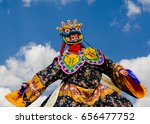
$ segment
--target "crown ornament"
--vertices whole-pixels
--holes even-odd
[[[73,22],[70,21],[72,20],[67,20],[67,23],[66,23],[62,21],[61,24],[62,27],[57,27],[56,30],[58,30],[61,34],[64,30],[65,32],[65,29],[74,29],[72,28],[77,29],[81,29],[83,25],[82,23],[78,23],[78,20],[76,19],[75,18]]]

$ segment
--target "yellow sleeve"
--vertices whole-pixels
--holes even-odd
[[[54,59],[53,63],[49,65],[49,66],[42,70],[37,73],[36,74],[32,79],[27,82],[27,86],[24,90],[24,91],[20,93],[18,92],[22,90],[17,90],[12,92],[7,95],[6,94],[6,99],[16,106],[20,106],[18,107],[24,106],[28,106],[34,102],[32,101],[35,101],[45,90],[48,86],[57,80],[62,78],[63,76],[63,72],[62,74],[61,68],[59,64],[57,59]]]
[[[28,81],[29,88],[28,86],[24,93],[25,94],[21,95],[19,94],[19,90],[14,91],[5,96],[6,99],[13,104],[18,107],[23,107],[27,106],[37,99],[44,91],[46,89],[42,83],[41,82],[37,75],[36,75],[31,79],[33,80]]]

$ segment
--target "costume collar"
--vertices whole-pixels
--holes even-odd
[[[82,51],[77,53],[76,54],[68,51],[69,52],[66,52],[62,55],[58,56],[58,62],[61,67],[61,69],[62,69],[64,73],[68,74],[72,74],[76,72],[80,67],[84,65],[85,61],[86,62],[90,64],[99,65],[103,64],[104,60],[104,57],[101,51],[95,49],[91,47],[87,47],[89,48],[82,49]]]

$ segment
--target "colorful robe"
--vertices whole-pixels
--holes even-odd
[[[12,92],[5,97],[12,103],[17,106],[27,107],[37,99],[45,90],[48,86],[57,80],[61,78],[62,82],[58,90],[57,96],[54,102],[53,106],[58,107],[79,107],[84,106],[89,107],[93,106],[98,107],[127,107],[127,106],[131,107],[132,103],[127,99],[121,95],[121,91],[125,92],[136,98],[141,98],[145,96],[146,92],[145,87],[141,84],[132,71],[126,69],[110,60],[110,59],[103,55],[102,52],[93,48],[89,47],[84,49],[80,52],[76,54],[69,52],[64,53],[64,54],[59,56],[53,60],[52,64],[51,64],[46,68],[36,73],[32,79],[28,81],[27,85],[25,90],[20,89]],[[129,76],[124,76],[119,73],[123,69],[127,70]],[[45,106],[49,100],[51,95],[44,101],[44,103],[40,106]],[[107,75],[111,80],[107,80],[107,78],[103,78],[103,74]],[[21,90],[24,93],[20,93]]]

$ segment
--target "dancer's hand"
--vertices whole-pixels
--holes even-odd
[[[128,74],[129,73],[125,70],[122,70],[118,73],[124,76],[127,76]]]

